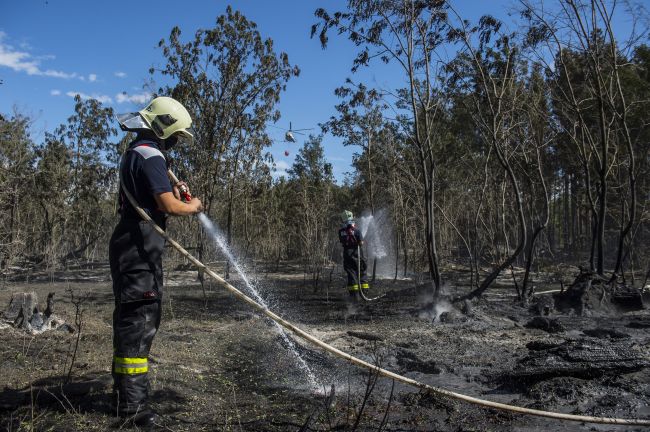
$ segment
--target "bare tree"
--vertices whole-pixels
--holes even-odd
[[[351,68],[353,72],[377,59],[385,63],[394,62],[404,74],[408,85],[406,89],[398,89],[392,92],[398,99],[394,105],[402,108],[405,116],[409,119],[407,132],[408,142],[413,147],[418,157],[425,216],[424,235],[429,272],[434,296],[440,295],[441,279],[436,241],[437,227],[435,215],[436,143],[435,124],[443,103],[439,90],[437,51],[444,43],[445,9],[443,1],[417,2],[411,0],[378,2],[365,0],[348,2],[348,11],[330,14],[323,9],[318,9],[315,14],[322,21],[312,26],[312,38],[317,32],[323,49],[328,43],[328,30],[334,29],[340,34],[344,34],[360,49]]]

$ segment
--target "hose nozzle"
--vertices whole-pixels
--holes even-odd
[[[183,184],[178,187],[181,198],[183,201],[187,202],[191,201],[192,197],[191,192],[190,194],[189,190],[186,185]],[[171,170],[168,170],[168,175],[170,178],[174,183],[174,185],[177,185],[180,181]]]

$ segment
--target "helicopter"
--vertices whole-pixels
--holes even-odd
[[[274,125],[269,125],[275,128],[285,130],[284,141],[282,142],[293,143],[297,143],[296,138],[293,134],[302,135],[306,135],[302,132],[312,130],[314,128],[293,129],[291,121],[289,124],[289,129],[282,128]],[[288,148],[284,152],[285,157],[289,156],[290,152]]]
[[[270,125],[270,126],[275,128],[284,130],[285,132],[284,138],[284,142],[296,143],[297,142],[295,137],[294,134],[300,135],[304,135],[303,131],[306,131],[313,130],[313,128],[294,129],[292,128],[292,124],[293,123],[289,122],[289,129],[282,128],[274,125]]]
[[[295,133],[299,135],[303,135],[305,134],[301,132],[304,131],[312,130],[314,128],[296,129],[292,129],[292,125],[290,121],[289,123],[289,129],[286,131],[285,136],[285,141],[295,143],[296,141],[295,137],[294,137],[293,133]]]
[[[285,132],[284,138],[281,142],[291,143],[295,143],[297,142],[296,138],[293,134],[300,135],[306,135],[302,132],[312,130],[315,128],[311,128],[293,129],[292,122],[289,122],[289,129],[284,128],[270,124],[268,126],[278,129],[280,129]],[[291,154],[288,148],[283,151],[283,153],[286,158]],[[280,142],[279,140],[275,142]]]

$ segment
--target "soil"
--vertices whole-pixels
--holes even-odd
[[[579,315],[572,311],[558,312],[548,305],[548,294],[537,297],[541,300],[526,308],[516,301],[511,276],[498,281],[481,299],[455,307],[443,302],[432,308],[425,289],[408,280],[377,280],[370,294],[386,293],[384,299],[350,306],[343,279],[335,278],[314,291],[297,268],[287,265],[277,270],[259,273],[259,288],[270,309],[327,343],[351,354],[427,384],[489,400],[550,411],[610,417],[650,418],[650,311],[593,310]],[[240,431],[330,430],[445,431],[609,431],[640,430],[644,428],[566,422],[487,409],[420,391],[384,378],[377,379],[359,368],[290,337],[288,344],[271,322],[215,284],[202,287],[194,270],[173,270],[165,274],[164,316],[150,355],[151,405],[161,415],[160,430],[183,431],[235,430]],[[113,301],[108,266],[98,264],[55,274],[32,274],[28,280],[5,281],[0,293],[0,310],[7,306],[13,293],[34,291],[43,302],[49,292],[55,292],[57,315],[64,318],[76,331],[50,331],[36,335],[8,326],[0,327],[0,430],[99,431],[123,428],[110,406],[111,320]],[[449,299],[465,291],[454,287],[462,278],[448,269]],[[318,381],[313,383],[291,350],[293,345]],[[77,315],[69,291],[77,297],[87,295]],[[538,282],[538,292],[560,288]],[[79,336],[77,353],[72,363],[73,352]]]

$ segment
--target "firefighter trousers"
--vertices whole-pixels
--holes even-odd
[[[343,255],[343,261],[344,267],[347,277],[347,286],[348,290],[351,294],[359,291],[359,289],[368,289],[369,285],[367,280],[366,269],[366,262],[362,253],[360,257],[357,248],[344,248]]]
[[[129,415],[145,410],[149,392],[148,368],[148,357],[151,346],[161,320],[161,307],[163,280],[162,257],[165,241],[161,235],[157,233],[148,222],[122,219],[116,227],[110,241],[109,252],[115,307],[113,315],[113,337],[114,355],[112,360],[113,390],[113,401],[119,415]]]

